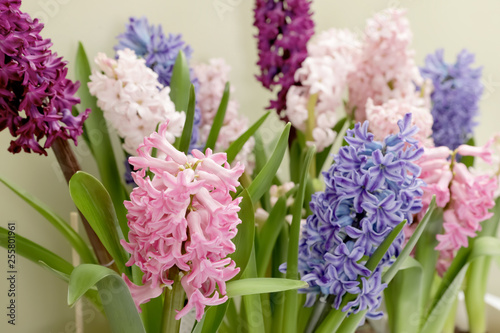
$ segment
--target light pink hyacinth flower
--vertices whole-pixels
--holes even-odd
[[[129,161],[137,171],[132,174],[137,186],[124,206],[128,209],[129,242],[122,240],[122,245],[131,256],[126,265],[137,265],[144,274],[141,286],[135,285],[123,275],[140,312],[139,305],[159,296],[165,288],[171,286],[174,282],[168,277],[169,270],[176,266],[182,276],[181,283],[186,293],[188,301],[187,305],[177,313],[176,319],[180,319],[194,307],[196,311],[196,319],[201,320],[206,305],[217,305],[227,301],[225,282],[234,277],[239,271],[234,262],[226,256],[236,250],[232,240],[237,232],[237,226],[241,221],[238,216],[240,198],[232,200],[230,192],[235,192],[239,184],[238,180],[245,168],[238,164],[232,168],[228,165],[225,153],[213,154],[209,148],[205,154],[197,150],[192,150],[192,156],[187,156],[173,147],[166,138],[165,133],[168,127],[168,121],[161,125],[158,132],[153,132],[139,147],[137,157],[131,157]],[[152,156],[153,147],[157,149],[157,157]],[[152,179],[145,173],[148,169],[153,175]]]
[[[348,77],[349,95],[349,106],[351,110],[355,109],[355,117],[357,122],[366,120],[365,108],[368,98],[372,99],[374,105],[381,105],[391,99],[405,99],[417,106],[430,105],[430,89],[421,76],[414,60],[414,51],[411,47],[412,37],[409,21],[406,16],[406,10],[390,8],[378,13],[368,20],[364,33],[364,37],[360,60],[356,66],[356,70],[352,71]],[[424,95],[416,91],[416,86],[423,86]]]
[[[206,64],[194,64],[193,70],[198,80],[199,88],[197,95],[197,101],[200,108],[201,114],[200,134],[201,142],[206,142],[209,135],[224,92],[225,85],[229,80],[229,75],[232,68],[221,58],[213,58]],[[248,119],[244,116],[239,114],[239,103],[232,98],[229,99],[223,123],[219,133],[224,135],[219,135],[215,147],[215,151],[220,151],[225,150],[248,129]],[[255,143],[252,136],[245,144],[235,160],[245,165],[245,169],[247,173],[251,173],[254,167],[254,162],[251,158]],[[235,87],[231,86],[231,95]]]
[[[423,208],[416,218],[416,223],[405,229],[406,240],[410,237],[417,224],[423,217],[434,194],[436,198],[436,206],[444,209],[443,218],[444,233],[437,235],[438,244],[436,248],[440,253],[437,265],[437,271],[441,275],[447,270],[457,251],[462,247],[468,247],[468,237],[475,237],[477,231],[481,230],[481,223],[493,215],[489,211],[494,205],[494,194],[497,187],[497,179],[486,174],[472,174],[463,163],[455,162],[453,153],[448,147],[438,147],[434,148],[426,148],[422,157],[416,162],[421,168],[420,178],[425,181],[426,185],[423,189],[424,193],[422,198]],[[473,147],[465,145],[459,146],[455,152],[465,156],[478,156],[487,162],[491,162],[490,140],[484,147]]]
[[[366,104],[366,117],[370,125],[369,129],[374,135],[375,140],[381,141],[389,135],[399,133],[398,121],[402,119],[408,113],[412,113],[412,125],[417,126],[420,130],[414,137],[423,146],[433,146],[433,141],[431,137],[432,133],[433,118],[429,108],[422,106],[417,106],[404,99],[399,100],[395,99],[391,99],[381,105],[375,105],[370,97]]]

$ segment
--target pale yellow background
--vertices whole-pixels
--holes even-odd
[[[194,61],[204,61],[212,57],[224,57],[233,69],[231,80],[236,89],[234,96],[242,103],[241,111],[253,120],[260,116],[271,94],[263,90],[253,77],[257,73],[255,39],[251,36],[257,32],[252,26],[253,16],[253,1],[243,0],[141,0],[25,0],[22,10],[43,19],[46,25],[42,35],[53,40],[55,50],[71,62],[74,58],[78,39],[84,42],[90,58],[100,51],[111,55],[116,35],[122,32],[129,16],[147,16],[151,23],[162,23],[165,32],[181,33],[194,50]],[[498,113],[500,102],[500,51],[499,41],[500,23],[500,2],[495,0],[470,1],[419,0],[407,1],[371,0],[317,1],[313,5],[317,32],[331,27],[350,28],[361,32],[367,18],[374,12],[392,5],[407,8],[413,31],[417,62],[422,66],[425,55],[441,47],[445,48],[447,59],[451,61],[460,50],[465,47],[477,54],[477,63],[484,66],[485,93],[481,105],[481,124],[477,130],[478,143],[484,143],[493,132],[500,129],[498,125]],[[50,273],[28,261],[20,258],[18,264],[18,315],[16,328],[6,325],[6,282],[4,274],[7,256],[2,248],[0,255],[0,332],[35,332],[52,333],[73,332],[73,311],[66,306],[66,283],[59,281]],[[6,151],[10,140],[8,131],[3,131],[0,135],[0,174],[43,200],[65,218],[74,209],[52,153],[47,157],[22,153],[14,156]],[[9,221],[15,221],[19,233],[70,260],[70,247],[46,221],[4,187],[0,185],[0,225],[5,227]],[[82,144],[76,152],[85,170],[96,174],[96,167]],[[87,332],[108,332],[103,319],[98,315],[87,324]],[[496,265],[490,277],[490,293],[500,295],[500,290],[496,282],[500,276]],[[492,332],[500,332],[500,318],[497,313],[489,311],[489,324]],[[276,133],[280,126],[269,124],[266,133]],[[91,319],[91,312],[86,312],[86,319]],[[70,62],[70,76],[74,67]]]

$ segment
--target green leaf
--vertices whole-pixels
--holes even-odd
[[[407,222],[408,221],[404,220],[398,224],[389,234],[384,240],[377,248],[372,255],[368,260],[365,265],[365,267],[372,271],[374,271],[394,241],[403,229]]]
[[[254,133],[255,145],[254,149],[255,161],[255,167],[253,173],[252,178],[255,178],[261,171],[268,160],[265,147],[259,132]]]
[[[211,306],[206,310],[204,315],[202,319],[199,323],[195,324],[196,325],[192,331],[192,333],[212,333],[217,331],[223,320],[226,313],[227,307],[228,309],[229,300],[217,306]]]
[[[333,142],[331,146],[326,147],[323,151],[316,154],[316,175],[319,175],[323,167],[325,162],[328,157],[333,146]],[[342,117],[336,124],[333,128],[333,132],[337,133],[337,137],[335,138],[335,142],[339,136],[341,136],[340,132],[344,126],[347,120],[347,117]]]
[[[171,80],[170,85],[170,97],[175,106],[177,111],[183,111],[187,110],[189,98],[191,82],[190,77],[189,65],[185,55],[182,51],[179,51],[173,68]]]
[[[96,286],[102,301],[105,313],[113,333],[145,333],[145,330],[129,290],[124,280],[112,270],[103,266],[87,264],[82,264],[74,269],[69,281],[68,300],[68,304],[71,306],[90,289]]]
[[[52,269],[66,275],[70,275],[73,270],[73,265],[59,256],[39,245],[25,238],[18,234],[13,235],[12,232],[4,228],[0,227],[0,246],[9,249],[9,231],[10,233],[10,238],[15,237],[15,249],[17,254],[35,263],[44,266],[42,267],[48,266]],[[62,274],[57,276],[63,278]]]
[[[228,163],[232,163],[237,155],[240,151],[244,145],[256,132],[264,122],[267,118],[271,112],[267,112],[246,131],[238,138],[233,142],[230,145],[226,151]]]
[[[467,168],[472,167],[474,164],[474,160],[475,160],[474,156],[462,156],[460,162],[464,164]],[[475,146],[475,141],[473,137],[466,142],[466,145]]]
[[[247,278],[234,281],[230,281],[226,284],[228,297],[234,297],[238,296],[258,294],[276,292],[304,288],[308,286],[307,282],[299,280],[295,280],[279,278]]]
[[[160,332],[161,328],[163,311],[163,298],[160,296],[152,299],[148,302],[141,305],[142,312],[141,314],[142,320],[146,330],[146,332],[151,333],[156,333]],[[142,282],[138,282],[139,285]]]
[[[286,262],[287,258],[288,250],[289,228],[288,224],[284,224],[276,242],[272,255],[271,277],[284,278],[285,274],[279,271],[279,267],[282,263]],[[272,293],[269,295],[270,301],[273,306],[272,319],[272,328],[271,332],[282,333],[283,324],[283,320],[285,292],[281,292],[277,293]]]
[[[442,232],[443,218],[443,210],[440,208],[434,210],[429,219],[428,225],[423,232],[415,247],[415,259],[421,263],[422,267],[422,289],[420,293],[422,294],[422,306],[426,307],[430,297],[431,297],[431,289],[436,273],[436,266],[439,254],[439,252],[434,249],[439,244],[436,236]]]
[[[466,276],[464,292],[466,309],[467,309],[469,326],[471,333],[484,332],[486,331],[486,306],[484,299],[486,293],[487,283],[492,258],[488,257],[480,258],[471,263]],[[500,220],[500,198],[497,198],[494,207],[491,211],[494,215],[489,219],[481,223],[482,230],[478,232],[477,237],[492,236],[492,237],[496,236],[499,222]]]
[[[186,114],[186,119],[181,137],[179,145],[179,150],[187,154],[189,149],[193,127],[195,114],[195,103],[196,105],[194,85],[191,84],[190,92],[189,97],[189,102]]]
[[[214,151],[216,143],[220,130],[224,123],[225,115],[229,100],[230,92],[230,86],[229,82],[226,82],[222,98],[216,114],[215,116],[206,142],[205,149],[209,148]]]
[[[54,274],[63,281],[69,282],[69,278],[74,268],[72,264],[45,248],[17,234],[15,235],[16,245],[16,253],[21,256],[46,269]],[[102,311],[102,305],[95,291],[89,290],[85,295],[99,311]],[[9,230],[0,227],[0,246],[8,249]]]
[[[245,324],[248,329],[248,333],[258,333],[265,332],[265,328],[263,312],[262,306],[261,299],[260,295],[252,293],[251,294],[243,295],[242,311],[246,316],[246,320]],[[243,279],[255,278],[257,275],[256,261],[254,248],[252,248],[252,252],[246,269],[243,275]],[[237,287],[233,294],[236,296],[238,288]],[[238,284],[235,286],[238,287]]]
[[[86,263],[97,263],[96,258],[83,239],[76,231],[57,214],[45,204],[32,195],[6,180],[0,177],[0,181],[16,194],[39,213],[61,233],[78,253],[82,261]]]
[[[128,228],[126,215],[127,213],[123,203],[125,196],[122,187],[122,183],[121,174],[118,169],[107,127],[102,111],[97,106],[97,99],[90,94],[88,87],[89,77],[91,74],[91,68],[83,45],[80,41],[77,52],[75,73],[76,79],[80,81],[81,85],[78,91],[78,95],[81,100],[81,109],[91,109],[88,119],[84,122],[84,130],[89,140],[89,146],[97,164],[100,176],[104,185],[112,199],[120,225],[123,234],[127,236],[128,232]]]
[[[409,256],[405,261],[406,266],[404,270],[401,268],[388,286],[384,291],[384,296],[388,317],[388,321],[390,332],[401,332],[414,333],[418,332],[423,308],[422,305],[422,295],[423,269],[419,262]]]
[[[470,264],[466,276],[464,291],[465,301],[468,317],[469,329],[471,333],[487,332],[486,321],[486,305],[484,298],[486,293],[487,283],[489,275],[489,270],[491,263],[491,257],[482,257],[484,258],[479,258]]]
[[[108,193],[102,184],[94,177],[84,172],[78,171],[71,179],[69,183],[70,194],[74,202],[78,208],[83,214],[107,250],[114,259],[120,272],[124,272],[130,277],[130,269],[125,267],[128,258],[123,248],[120,244],[120,241],[123,237],[119,228],[117,219],[113,205]]]
[[[248,192],[252,200],[255,204],[270,187],[275,176],[281,164],[288,145],[288,138],[291,124],[289,122],[285,127],[273,153],[265,165],[256,177],[248,188]]]
[[[460,289],[470,263],[479,258],[487,256],[500,256],[500,239],[493,237],[484,236],[479,238],[469,239],[469,248],[461,248],[452,262],[449,268],[444,275],[441,283],[435,295],[433,303],[428,312],[423,322],[423,326],[420,331],[422,333],[428,333],[441,332],[457,294]]]
[[[299,188],[294,199],[294,203],[292,209],[292,223],[290,228],[290,232],[288,248],[287,265],[286,277],[289,279],[298,279],[298,253],[300,230],[300,224],[302,217],[302,210],[310,165],[315,153],[315,147],[313,146],[307,148],[304,155],[304,159],[301,168]],[[297,322],[296,318],[297,314],[297,292],[292,290],[285,292],[285,301],[283,319],[283,328],[284,332],[295,332],[297,328]]]
[[[290,148],[290,180],[296,184],[298,184],[300,180],[300,161],[302,154],[302,150],[300,144],[298,140],[294,140]]]
[[[435,196],[433,196],[428,209],[425,215],[422,220],[417,227],[404,248],[396,260],[391,266],[386,273],[383,274],[382,279],[383,283],[390,283],[390,282],[410,255],[414,247],[417,243],[419,239],[426,227],[435,208],[436,202]]]
[[[239,279],[245,270],[246,267],[253,249],[254,241],[255,228],[253,203],[246,189],[241,192],[240,196],[243,198],[240,204],[240,210],[238,215],[242,222],[238,227],[238,232],[234,238],[233,241],[236,247],[236,251],[228,256],[236,262],[236,266],[240,268],[240,271],[234,279]]]
[[[268,218],[262,228],[257,239],[258,240],[257,255],[257,260],[256,258],[258,276],[263,277],[267,269],[275,243],[283,227],[287,211],[286,206],[286,196],[281,196],[272,209]]]

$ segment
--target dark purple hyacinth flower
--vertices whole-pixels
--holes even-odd
[[[434,121],[432,129],[433,131],[432,137],[436,146],[446,146],[452,150],[456,149],[459,145],[466,143],[473,135],[473,130],[477,123],[474,119],[478,113],[478,104],[483,92],[483,85],[481,82],[482,68],[471,68],[474,61],[474,54],[470,53],[466,50],[462,50],[457,56],[457,60],[455,64],[448,64],[444,61],[442,48],[433,54],[427,56],[425,62],[425,67],[421,68],[421,73],[424,78],[432,80],[434,86],[434,90],[431,95],[433,105],[432,110]]]
[[[314,23],[311,17],[310,1],[306,0],[256,0],[254,27],[258,27],[258,52],[259,58],[258,63],[261,73],[256,76],[266,89],[272,90],[276,86],[280,87],[276,101],[272,99],[269,109],[276,109],[279,115],[286,108],[286,96],[289,89],[295,82],[294,75],[307,56],[307,43],[314,33]],[[286,117],[280,115],[283,120]]]
[[[376,311],[381,301],[381,293],[387,285],[381,283],[381,272],[383,267],[389,265],[392,257],[399,255],[404,237],[401,233],[373,272],[366,268],[366,258],[370,257],[387,236],[401,221],[406,220],[411,224],[413,215],[422,209],[421,199],[423,182],[417,178],[421,170],[412,162],[421,156],[423,151],[411,136],[419,129],[411,126],[411,114],[407,114],[404,119],[398,122],[401,133],[389,136],[382,142],[374,141],[372,134],[368,132],[368,121],[362,125],[358,123],[353,130],[348,130],[346,140],[349,145],[342,147],[334,159],[334,163],[330,169],[323,173],[326,189],[313,195],[310,205],[313,214],[309,216],[302,232],[299,249],[299,269],[302,279],[308,282],[309,287],[302,291],[308,294],[306,305],[312,306],[319,295],[334,295],[333,306],[338,309],[346,293],[354,294],[358,297],[341,310],[356,313],[363,310],[368,310],[368,317],[379,317],[381,313]]]
[[[77,116],[72,116],[72,108],[81,101],[74,96],[79,86],[78,82],[74,83],[66,78],[67,72],[66,63],[50,50],[51,43],[49,39],[44,39],[39,35],[44,25],[37,20],[32,18],[27,14],[20,11],[21,0],[0,0],[0,131],[8,128],[12,136],[17,138],[10,143],[9,151],[16,154],[22,150],[47,155],[46,149],[50,147],[56,138],[71,139],[77,144],[77,136],[81,135],[84,120],[88,117],[89,109]]]

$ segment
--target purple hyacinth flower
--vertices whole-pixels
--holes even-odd
[[[333,306],[338,309],[345,294],[350,293],[358,296],[343,311],[356,312],[368,309],[368,316],[378,316],[376,309],[380,303],[380,293],[385,287],[378,275],[383,267],[391,264],[393,258],[399,255],[404,239],[403,234],[398,235],[377,267],[371,272],[365,265],[366,261],[382,243],[393,229],[404,219],[411,223],[413,214],[422,209],[421,199],[423,182],[414,175],[420,173],[420,168],[413,163],[424,152],[412,137],[416,132],[416,128],[411,125],[411,114],[407,114],[399,123],[400,133],[388,136],[382,142],[374,141],[373,135],[368,132],[368,122],[355,125],[354,129],[348,131],[346,138],[348,146],[341,147],[339,153],[334,156],[334,164],[324,174],[325,190],[312,196],[310,207],[313,213],[307,219],[302,231],[299,247],[299,269],[302,279],[308,282],[309,287],[300,291],[308,293],[307,306],[313,305],[319,295],[330,295],[334,297]]]
[[[434,120],[432,129],[434,142],[436,146],[446,146],[453,150],[462,144],[466,143],[473,135],[473,130],[477,123],[474,118],[478,115],[479,101],[483,92],[483,85],[481,81],[482,68],[471,68],[474,61],[474,54],[470,53],[466,50],[462,50],[458,55],[455,64],[450,64],[445,62],[443,56],[445,52],[441,49],[427,56],[425,62],[425,67],[421,68],[422,77],[431,80],[434,86],[434,89],[431,95],[432,105],[432,113]]]
[[[127,48],[131,49],[139,56],[146,60],[146,65],[155,71],[159,76],[158,81],[165,86],[169,86],[173,68],[178,53],[182,50],[189,61],[192,53],[191,47],[184,42],[180,34],[176,35],[170,34],[166,36],[163,31],[161,25],[156,26],[150,25],[146,17],[138,18],[131,17],[126,27],[126,31],[117,37],[119,43],[114,47],[115,51],[121,50]]]
[[[17,138],[10,143],[9,151],[16,154],[22,150],[47,155],[46,149],[51,147],[57,138],[65,140],[72,139],[77,145],[77,137],[83,133],[83,123],[89,115],[90,108],[75,117],[72,113],[73,107],[81,101],[74,96],[80,84],[66,78],[68,70],[64,61],[49,49],[52,45],[49,39],[43,39],[40,34],[44,24],[20,11],[21,1],[9,0],[0,0],[0,131],[8,128],[12,136]]]
[[[314,23],[311,17],[310,6],[310,1],[306,0],[257,0],[254,12],[254,25],[258,30],[257,38],[259,59],[257,63],[261,71],[257,78],[265,88],[271,90],[276,86],[280,87],[276,101],[272,99],[269,109],[275,109],[283,120],[287,118],[280,112],[286,108],[286,96],[290,87],[295,84],[294,74],[307,56],[307,43],[314,33]]]

